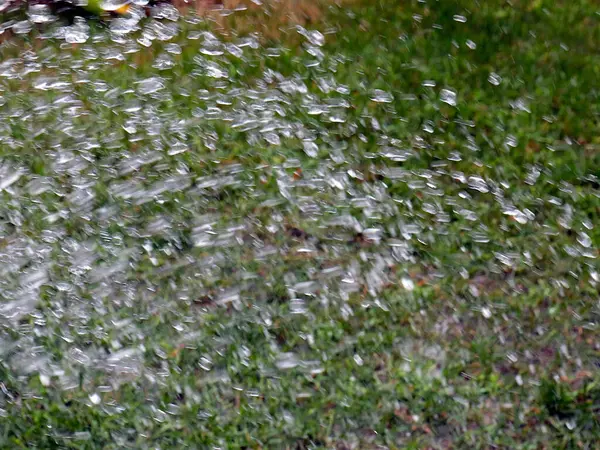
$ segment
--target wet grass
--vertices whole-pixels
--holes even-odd
[[[302,23],[324,36],[296,32],[295,18],[260,28],[255,41],[245,38],[264,10],[241,11],[215,20],[177,22],[177,34],[127,53],[130,37],[112,43],[101,25],[92,24],[90,41],[68,46],[55,37],[41,43],[38,32],[0,44],[1,60],[22,59],[2,66],[0,251],[3,264],[0,311],[0,445],[4,448],[403,448],[595,448],[600,437],[598,261],[600,197],[599,14],[595,2],[401,2],[382,0],[323,5]],[[172,22],[150,22],[150,31],[168,33]],[[441,100],[444,89],[456,93],[456,105]],[[197,31],[212,31],[225,49]],[[39,89],[43,79],[65,84]],[[18,169],[20,178],[7,182]]]

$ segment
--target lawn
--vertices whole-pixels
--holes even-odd
[[[206,449],[593,449],[600,440],[600,52],[600,9],[595,1],[405,1],[269,2],[265,0],[206,15],[182,15],[166,5],[139,23],[123,19],[30,25],[19,11],[6,15],[0,50],[0,448]]]

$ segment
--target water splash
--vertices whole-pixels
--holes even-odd
[[[323,393],[302,384],[329,376],[331,360],[342,361],[356,374],[383,377],[379,368],[390,365],[401,374],[419,373],[419,379],[443,379],[444,389],[458,389],[440,368],[446,353],[433,340],[452,342],[466,366],[477,359],[461,333],[494,330],[494,369],[505,382],[528,385],[529,375],[515,375],[521,364],[541,371],[540,355],[526,355],[520,340],[536,345],[546,331],[533,325],[541,316],[557,314],[569,295],[580,296],[571,313],[582,331],[594,326],[592,293],[600,284],[595,224],[585,205],[598,196],[596,179],[579,160],[556,168],[548,154],[592,149],[563,133],[555,111],[538,116],[534,87],[474,66],[477,34],[459,34],[450,56],[476,74],[473,79],[485,95],[477,99],[458,82],[427,66],[412,45],[409,31],[402,31],[403,71],[415,73],[398,84],[382,66],[375,74],[345,50],[330,48],[335,31],[295,27],[302,43],[295,51],[273,44],[266,49],[259,34],[220,36],[197,17],[181,18],[171,5],[158,5],[147,19],[133,13],[97,30],[80,18],[66,26],[43,5],[31,5],[26,21],[14,21],[5,27],[36,42],[17,54],[4,44],[0,66],[0,197],[0,355],[21,391],[31,392],[30,381],[53,391],[84,392],[81,403],[104,414],[120,414],[123,404],[116,392],[129,386],[144,390],[145,420],[170,427],[200,404],[192,414],[204,422],[229,416],[205,405],[205,390],[215,389],[234,402],[249,402],[261,418],[273,420],[259,402],[268,397],[289,397],[299,404]],[[525,321],[513,315],[513,309],[540,296],[549,300]],[[390,337],[385,328],[395,320],[407,321],[406,334],[420,335],[419,343],[410,343],[405,335]],[[520,88],[489,114],[490,98],[516,83]],[[514,124],[527,119],[544,126],[525,137]],[[378,356],[369,346],[385,337],[396,350]],[[281,378],[298,375],[298,389],[282,394]],[[570,349],[560,357],[583,366],[592,361]],[[449,23],[465,32],[474,20],[457,14]],[[524,163],[510,170],[500,161],[517,153]],[[257,374],[265,385],[244,387],[245,373]],[[429,27],[427,14],[416,15],[411,26]],[[91,439],[84,430],[71,438],[81,443]],[[298,419],[288,411],[285,422],[291,427]],[[11,404],[2,393],[0,414]],[[561,139],[551,144],[544,137],[554,133]],[[459,395],[451,397],[462,405],[470,402]],[[445,30],[431,25],[428,34]]]

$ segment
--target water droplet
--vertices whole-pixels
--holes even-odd
[[[32,23],[28,20],[22,20],[24,21],[19,21],[12,24],[12,31],[17,35],[21,35],[29,33],[32,29],[33,27]]]
[[[282,353],[276,362],[276,367],[281,370],[287,370],[292,369],[298,366],[299,361],[294,353]]]
[[[161,90],[165,88],[164,79],[157,77],[153,77],[137,82],[137,89],[139,93],[145,95],[152,94]]]
[[[404,289],[405,289],[408,291],[413,291],[415,287],[415,285],[413,281],[409,278],[404,277],[404,278],[401,279],[401,283]]]
[[[275,133],[267,133],[263,136],[267,142],[272,145],[278,146],[282,143],[281,142],[279,135]]]
[[[96,393],[94,393],[90,395],[89,398],[92,403],[92,404],[97,405],[101,403],[101,397]]]
[[[514,148],[517,147],[518,143],[517,138],[513,135],[508,135],[505,140],[505,145],[508,147]]]
[[[491,72],[488,77],[488,82],[493,85],[496,86],[500,85],[502,81],[502,79],[499,75],[494,72]]]
[[[49,376],[45,374],[40,374],[39,376],[41,384],[44,386],[50,386],[51,382],[51,380]]]
[[[78,44],[85,43],[89,37],[86,31],[79,29],[71,28],[65,32],[65,42],[73,44]]]
[[[376,89],[371,92],[370,99],[375,102],[380,103],[391,103],[393,100],[393,96],[389,93],[379,89]]]
[[[521,98],[518,99],[510,102],[510,106],[514,109],[518,111],[522,111],[524,112],[531,113],[528,103],[525,99]]]
[[[304,36],[312,45],[320,46],[324,45],[325,39],[323,34],[317,30],[307,30],[300,26],[295,27],[300,35]]]
[[[584,232],[580,232],[578,235],[577,240],[582,246],[588,248],[592,246],[593,242],[589,235],[588,234]]]
[[[448,104],[452,106],[456,106],[457,104],[457,94],[455,91],[448,89],[442,89],[440,92],[440,100],[443,102]]]
[[[41,4],[29,4],[27,12],[29,19],[32,23],[40,24],[47,23],[54,21],[58,18],[53,15],[51,9],[49,5]]]
[[[308,156],[312,158],[316,158],[318,155],[318,146],[313,142],[309,141],[305,141],[304,143],[303,141],[303,147],[304,151]]]

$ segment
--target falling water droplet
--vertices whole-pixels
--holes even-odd
[[[45,374],[40,374],[39,376],[41,384],[44,386],[50,386],[51,382],[51,380],[49,376]]]
[[[456,106],[457,104],[457,94],[455,91],[448,89],[442,89],[440,92],[440,100],[443,102],[448,104],[452,106]]]
[[[582,232],[578,234],[577,240],[582,246],[587,248],[591,247],[593,243],[592,240],[588,234],[584,232]]]
[[[391,103],[393,100],[393,96],[389,93],[379,89],[375,89],[371,92],[370,99],[373,101],[379,103]]]
[[[316,158],[318,155],[318,146],[313,142],[309,141],[305,141],[304,143],[303,141],[303,147],[304,151],[308,156],[312,158]]]
[[[491,72],[488,77],[488,82],[493,85],[496,86],[500,85],[502,81],[502,79],[497,73],[493,72]]]
[[[137,82],[137,88],[139,93],[145,95],[152,94],[161,90],[165,88],[164,80],[159,77],[153,77]]]
[[[415,287],[415,285],[413,281],[409,278],[408,278],[405,277],[401,279],[402,287],[408,291],[413,291]]]

